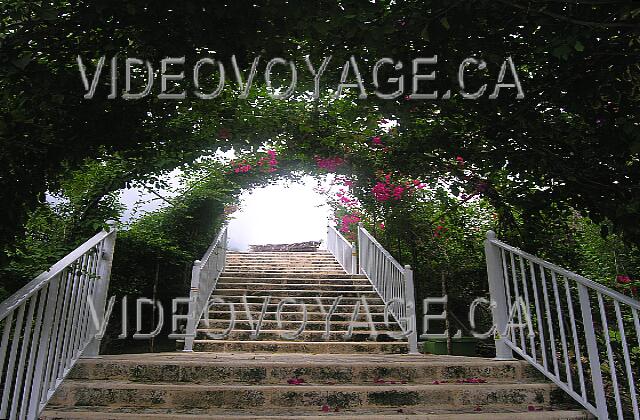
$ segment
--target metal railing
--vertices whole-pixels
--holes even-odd
[[[640,374],[640,302],[585,278],[497,240],[494,232],[489,231],[485,243],[485,248],[494,322],[496,330],[496,358],[511,359],[514,352],[534,366],[599,419],[640,419],[637,396]]]
[[[367,276],[374,288],[381,297],[389,311],[400,325],[404,334],[409,341],[409,353],[418,353],[417,338],[416,309],[413,273],[409,265],[402,267],[375,239],[360,223],[358,229],[359,262],[360,272]]]
[[[344,236],[333,227],[328,225],[327,230],[327,250],[333,254],[339,263],[348,274],[357,274],[357,252],[355,243],[349,243]]]
[[[201,260],[196,260],[193,265],[190,293],[188,317],[185,335],[185,340],[184,351],[188,352],[192,352],[198,323],[208,305],[209,299],[215,288],[218,280],[225,267],[227,248],[228,226],[224,225]]]
[[[105,318],[105,307],[116,235],[115,222],[109,221],[109,230],[100,232],[22,288],[8,299],[0,304],[0,329],[2,333],[0,345],[0,390],[1,394],[0,419],[36,419],[62,381],[80,357],[94,357],[98,354],[103,331],[100,326]]]

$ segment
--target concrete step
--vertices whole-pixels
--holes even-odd
[[[434,381],[447,381],[454,382],[469,378],[481,378],[491,383],[540,381],[539,374],[526,363],[519,361],[495,361],[491,359],[449,356],[415,355],[390,355],[342,354],[338,355],[298,354],[206,353],[193,353],[180,352],[130,355],[108,355],[98,359],[81,359],[68,376],[69,379],[98,381],[103,380],[141,382],[156,382],[212,384],[286,384],[289,378],[303,378],[306,384],[373,384],[381,379],[390,382],[414,384],[430,384]]]
[[[266,420],[270,419],[291,420],[324,420],[328,417],[334,420],[365,419],[384,419],[395,420],[410,419],[433,420],[584,420],[593,418],[583,411],[577,410],[535,411],[531,412],[505,408],[500,412],[475,411],[475,408],[466,412],[460,410],[453,412],[449,410],[431,410],[415,408],[386,408],[341,410],[327,406],[324,413],[322,407],[307,409],[290,408],[284,409],[270,409],[268,413],[260,409],[251,410],[235,409],[228,410],[222,409],[215,410],[191,409],[187,410],[161,409],[138,409],[133,412],[125,409],[105,407],[89,406],[91,407],[52,407],[43,412],[41,420],[128,420],[147,419],[170,420],[215,420],[238,419]]]
[[[331,270],[316,270],[312,269],[306,270],[280,270],[275,269],[271,270],[240,270],[232,271],[226,269],[222,276],[253,277],[297,277],[320,278],[340,278],[345,275],[349,275],[345,271]]]
[[[243,385],[228,384],[220,385],[181,383],[147,383],[107,380],[94,381],[88,380],[67,380],[50,401],[50,405],[73,406],[105,406],[190,409],[197,408],[203,409],[222,408],[234,409],[261,408],[267,410],[273,407],[320,407],[324,405],[341,409],[383,407],[468,408],[480,406],[487,410],[494,408],[537,406],[549,409],[557,399],[557,389],[554,385],[543,383],[450,384],[390,385],[386,384],[356,385],[290,385],[286,384],[270,385]]]
[[[251,282],[223,282],[219,281],[216,286],[216,291],[221,289],[258,290],[266,290],[270,291],[279,290],[308,290],[331,291],[337,290],[354,291],[365,291],[370,292],[374,290],[371,284],[364,283],[356,284],[323,284],[316,281],[315,283],[287,283]]]
[[[226,260],[226,267],[259,267],[264,266],[287,267],[313,267],[315,268],[322,267],[341,268],[341,265],[335,260],[328,260],[291,261],[275,261],[271,260],[267,261],[256,261]]]
[[[266,330],[281,329],[287,331],[294,331],[301,327],[302,323],[302,313],[296,320],[281,320],[281,327],[276,320],[268,320],[264,319],[261,326],[261,330]],[[349,326],[353,325],[354,331],[363,330],[368,327],[362,327],[363,318],[360,318],[353,322],[349,321],[337,321],[332,318],[329,323],[330,331],[340,331],[344,332],[348,330]],[[228,319],[224,320],[210,319],[208,321],[201,319],[198,326],[199,330],[211,329],[216,330],[218,329],[223,330],[229,327],[230,323]],[[394,321],[390,320],[388,324],[379,321],[372,323],[376,331],[401,331],[400,326]],[[307,320],[305,323],[305,331],[325,331],[327,323],[323,320]],[[234,325],[234,330],[251,330],[252,327],[249,321],[236,319]],[[254,324],[256,324],[258,317],[254,317]]]
[[[341,312],[334,312],[331,316],[331,323],[338,322],[350,322],[353,318],[353,306],[348,306],[340,305],[336,308]],[[209,320],[212,322],[216,320],[227,322],[231,316],[231,311],[217,310],[214,309],[209,312]],[[280,319],[284,321],[301,321],[303,317],[302,311],[286,311],[285,308],[280,313]],[[325,308],[327,313],[323,313],[319,311],[307,311],[307,320],[314,322],[325,322],[328,315],[329,308]],[[234,311],[236,321],[246,321],[247,317],[244,308],[239,308]],[[370,311],[373,322],[384,322],[384,315],[381,309],[379,312]],[[251,305],[255,310],[250,312],[253,320],[257,320],[261,314],[261,306],[257,305]],[[264,321],[273,321],[277,319],[277,315],[275,311],[265,312]],[[365,319],[365,315],[360,315],[356,317],[356,321],[360,321]],[[393,317],[389,314],[388,318],[390,323],[394,322]],[[223,305],[222,308],[227,308]],[[201,321],[203,323],[204,317]]]
[[[219,278],[219,282],[227,284],[242,283],[254,284],[256,283],[277,285],[282,284],[309,284],[339,286],[343,285],[372,286],[368,279],[356,278],[305,278],[293,276],[294,277],[260,277],[232,276],[227,277],[223,275]]]
[[[363,296],[368,299],[373,298],[379,298],[379,295],[373,289],[363,290],[325,289],[296,289],[292,287],[269,289],[261,289],[257,290],[238,288],[225,289],[216,287],[214,294],[216,296],[242,296],[245,292],[252,297],[262,297],[266,296],[279,297],[334,297],[343,296],[343,298],[359,298]]]
[[[293,328],[289,329],[271,329],[261,328],[257,336],[254,338],[254,331],[250,329],[234,329],[224,336],[224,340],[241,340],[274,341],[279,340],[288,342],[289,341],[311,342],[324,341],[371,341],[375,342],[380,341],[386,342],[393,341],[402,341],[407,340],[400,336],[400,331],[379,330],[372,332],[366,327],[361,327],[353,330],[350,337],[346,330],[341,331],[331,330],[327,337],[325,330],[311,330],[305,329],[298,335],[294,338],[285,338],[294,334],[298,330]],[[215,334],[219,335],[225,333],[225,328],[197,328],[197,337],[201,339],[212,339],[211,334]],[[394,335],[399,336],[397,339]]]
[[[269,305],[277,306],[280,301],[286,298],[294,299],[298,303],[304,303],[309,306],[322,304],[328,310],[341,295],[329,296],[284,296],[279,294],[277,295],[272,295],[268,301]],[[245,297],[248,304],[256,303],[261,306],[267,298],[269,294],[259,295],[219,295],[215,291],[213,296],[218,297],[226,302],[240,304],[244,305]],[[363,296],[362,297],[356,296],[344,296],[339,300],[339,305],[355,305],[357,301],[362,304],[362,299],[365,299],[369,307],[377,306],[384,310],[384,304],[381,298],[374,296]],[[286,304],[285,307],[290,307],[295,306],[292,304]],[[217,304],[214,306],[224,306],[224,304]]]
[[[355,353],[378,354],[400,354],[408,352],[408,343],[396,341],[390,342],[359,342],[355,341],[351,342],[340,341],[336,342],[328,341],[311,342],[297,341],[265,341],[243,340],[204,340],[196,339],[194,342],[194,351],[213,352],[286,353],[327,354],[350,354]]]
[[[288,273],[275,271],[276,272],[224,272],[221,274],[221,278],[233,277],[260,278],[298,278],[321,279],[366,279],[366,276],[362,275],[350,274],[342,272],[343,273],[325,273],[312,271],[308,273],[292,273],[292,275],[288,275]]]
[[[314,251],[267,251],[263,252],[251,251],[228,251],[228,255],[260,255],[264,254],[279,255],[303,255],[307,254],[314,255],[332,255],[329,251],[325,249],[319,249]]]

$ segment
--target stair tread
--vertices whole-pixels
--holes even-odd
[[[105,419],[105,414],[110,415],[109,419],[122,419],[155,418],[176,420],[181,419],[220,419],[222,415],[226,419],[298,419],[302,417],[310,420],[315,419],[324,419],[328,417],[337,420],[349,419],[354,417],[399,419],[412,418],[418,418],[426,420],[455,420],[459,419],[486,420],[538,419],[543,420],[568,419],[584,419],[591,418],[582,410],[561,410],[529,412],[526,406],[521,412],[511,407],[504,407],[504,411],[497,411],[478,412],[466,410],[427,410],[416,408],[390,408],[347,410],[340,410],[336,413],[330,407],[327,413],[322,412],[321,407],[313,409],[290,408],[284,409],[271,409],[268,414],[263,410],[220,409],[214,410],[192,409],[188,410],[151,408],[136,410],[134,414],[128,409],[94,406],[89,407],[51,407],[44,412],[43,416],[67,415],[71,414],[90,419]]]
[[[275,418],[292,420],[302,418],[311,419],[325,419],[329,417],[336,420],[344,420],[354,418],[382,418],[395,419],[418,418],[426,420],[489,420],[538,419],[542,420],[571,419],[585,419],[589,418],[583,410],[532,411],[518,411],[506,408],[500,412],[491,411],[481,412],[473,412],[461,410],[429,410],[398,408],[363,409],[341,410],[336,412],[329,408],[329,412],[322,412],[321,407],[304,409],[288,408],[284,410],[270,409],[268,413],[263,410],[221,409],[214,410],[194,409],[186,410],[182,409],[137,409],[132,413],[130,409],[95,406],[87,407],[50,407],[42,414],[43,418],[58,416],[79,416],[72,418],[93,419],[123,419],[132,420],[140,418],[154,418],[171,420],[190,419],[269,419]]]
[[[527,362],[516,360],[502,361],[489,358],[460,356],[412,354],[396,354],[358,355],[349,353],[328,355],[320,354],[277,353],[271,354],[253,353],[187,352],[169,352],[165,353],[151,353],[104,355],[94,359],[81,359],[79,364],[120,363],[169,363],[173,364],[194,362],[199,363],[255,363],[261,365],[265,363],[281,363],[328,364],[378,364],[382,363],[398,365],[417,364],[426,366],[435,364],[450,366],[471,364],[476,365],[521,366],[528,366]]]
[[[507,389],[556,389],[556,384],[544,382],[524,382],[514,381],[476,384],[472,383],[413,384],[388,383],[380,384],[342,384],[336,383],[326,384],[312,384],[290,385],[286,383],[278,384],[226,383],[222,382],[217,384],[201,383],[171,382],[152,383],[136,381],[105,379],[68,379],[64,381],[67,387],[74,387],[108,389],[114,388],[121,389],[157,389],[178,390],[195,389],[218,390],[235,390],[258,389],[266,391],[274,390],[279,391],[293,391],[297,392],[303,389],[307,391],[338,392],[343,392],[351,390],[361,392],[399,390],[407,391],[426,390],[456,390],[473,387],[492,390]]]

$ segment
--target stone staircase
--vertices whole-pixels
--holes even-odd
[[[407,341],[400,335],[401,329],[392,316],[388,316],[388,323],[384,323],[384,303],[365,276],[347,274],[329,252],[284,252],[260,253],[228,253],[226,267],[219,280],[212,296],[222,302],[211,307],[208,320],[201,320],[193,349],[203,351],[277,351],[313,353],[348,353],[355,352],[378,353],[407,353]],[[228,303],[233,303],[235,323],[225,340],[211,340],[211,334],[220,334],[229,328],[232,308]],[[295,339],[285,338],[300,328],[304,318],[303,307],[295,302],[305,305],[307,320],[303,330]],[[262,314],[263,304],[268,300],[259,334],[253,333]],[[327,318],[333,306],[337,303],[330,317],[330,330],[327,336]],[[279,305],[282,300],[288,300],[288,304]],[[281,318],[278,326],[278,312]]]
[[[233,303],[236,322],[225,339],[213,339],[206,334],[225,332],[233,315],[229,303],[212,306],[209,323],[201,322],[194,352],[105,356],[99,359],[83,359],[76,365],[42,414],[42,419],[274,419],[319,419],[329,417],[337,419],[405,419],[409,418],[439,420],[586,419],[591,417],[570,405],[563,391],[542,379],[526,362],[463,357],[401,354],[407,352],[407,342],[393,337],[400,329],[397,324],[384,322],[384,306],[365,277],[346,274],[329,253],[229,253],[225,271],[219,280],[214,296],[222,301]],[[300,306],[288,305],[280,306],[281,324],[277,322],[278,303],[287,297],[307,303],[307,326],[298,338],[289,341],[281,334],[299,329],[303,314]],[[259,335],[252,337],[249,316],[256,321],[261,314],[265,296],[270,296]],[[368,321],[348,334],[355,308],[364,309],[364,300],[372,317],[356,316],[356,321]],[[338,296],[342,296],[331,316],[331,334],[324,338],[326,316]],[[371,322],[378,334],[370,335]]]

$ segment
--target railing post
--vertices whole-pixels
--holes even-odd
[[[602,374],[598,347],[593,325],[593,320],[588,289],[582,284],[578,284],[578,290],[580,306],[584,325],[584,332],[585,336],[593,386],[594,392],[595,403],[598,419],[608,419],[608,413]],[[608,334],[608,330],[603,333]]]
[[[349,274],[357,274],[358,272],[357,268],[358,262],[358,253],[355,242],[351,242],[351,273]]]
[[[364,274],[363,268],[364,266],[364,256],[368,249],[364,246],[364,242],[362,239],[362,228],[363,226],[362,222],[358,222],[357,237],[359,249],[358,256],[358,274]]]
[[[105,310],[114,252],[116,236],[116,221],[110,220],[106,222],[109,227],[111,234],[106,237],[102,245],[102,254],[100,257],[100,265],[98,271],[99,278],[95,281],[94,291],[92,296],[87,296],[88,299],[92,299],[95,309],[95,313],[97,316],[96,321],[103,322],[105,314]],[[88,358],[97,357],[99,354],[102,337],[96,337],[98,330],[90,319],[88,328],[90,332],[91,341],[85,349],[82,356]]]
[[[200,321],[196,317],[198,312],[197,308],[199,289],[201,266],[201,260],[195,260],[193,265],[191,282],[190,295],[187,323],[185,334],[185,342],[183,351],[188,352],[193,352],[193,346],[196,334],[196,324]]]
[[[488,230],[485,242],[485,252],[490,295],[495,332],[496,360],[513,360],[513,355],[512,350],[508,346],[503,335],[507,328],[509,310],[506,298],[506,294],[500,253],[498,248],[490,242],[496,238],[496,233]]]
[[[411,332],[408,336],[409,346],[409,354],[419,354],[417,342],[417,329],[416,310],[415,293],[413,277],[413,272],[409,264],[404,266],[405,290],[405,301],[407,324],[407,329]]]

